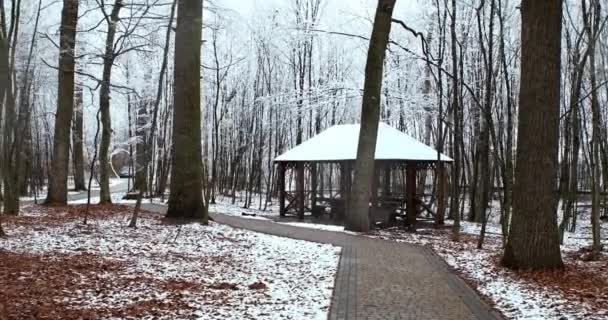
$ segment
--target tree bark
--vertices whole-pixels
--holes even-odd
[[[84,145],[83,110],[83,96],[82,89],[80,88],[76,91],[74,115],[72,131],[73,153],[73,163],[75,191],[81,191],[86,190],[84,163]]]
[[[370,186],[375,170],[375,153],[379,123],[380,101],[381,96],[384,61],[390,33],[392,15],[396,0],[379,0],[370,42],[365,73],[365,78],[358,147],[355,165],[355,174],[352,188],[350,209],[347,215],[347,230],[367,232],[370,228],[369,217],[369,208]]]
[[[598,96],[596,75],[595,46],[598,35],[601,11],[599,1],[593,0],[589,2],[591,7],[589,11],[592,20],[587,14],[586,1],[582,1],[584,23],[589,42],[589,62],[590,84],[592,89],[591,94],[592,128],[592,134],[590,150],[591,152],[590,158],[591,170],[591,191],[592,201],[591,212],[592,246],[592,252],[595,258],[600,253],[601,249],[600,220],[600,203],[601,181],[600,183],[601,173],[600,151],[601,145],[601,124],[602,118]]]
[[[115,0],[110,16],[106,16],[106,21],[108,25],[107,38],[106,38],[102,79],[100,87],[100,105],[102,129],[99,156],[100,178],[100,204],[111,203],[111,194],[109,181],[110,173],[110,168],[109,163],[111,160],[109,154],[112,133],[110,109],[110,95],[111,73],[115,58],[114,49],[114,40],[119,19],[119,12],[123,5],[122,0]]]
[[[4,99],[4,114],[5,116],[3,130],[2,169],[2,175],[4,188],[3,203],[3,213],[6,215],[17,215],[19,208],[18,185],[18,162],[15,156],[16,136],[18,124],[15,98],[13,92],[13,69],[10,65],[9,38],[0,38],[0,93],[0,101]]]
[[[149,118],[148,113],[148,105],[145,101],[141,101],[137,109],[136,127],[135,131],[136,139],[136,152],[135,175],[134,189],[143,193],[147,192],[147,152],[151,151],[151,146],[147,146],[147,131],[145,128],[148,123]]]
[[[67,183],[69,160],[70,138],[70,124],[72,119],[74,106],[74,71],[75,63],[74,52],[78,14],[78,5],[79,1],[64,0],[61,23],[60,34],[60,46],[58,80],[58,103],[55,121],[53,147],[53,156],[51,162],[51,170],[49,173],[49,185],[46,203],[51,204],[65,205],[67,202]]]
[[[499,48],[502,65],[506,93],[507,105],[506,103],[507,113],[506,144],[504,154],[504,160],[503,183],[504,187],[503,200],[503,213],[501,217],[501,225],[503,244],[504,245],[508,236],[509,226],[511,219],[513,174],[513,113],[514,105],[512,91],[510,82],[510,78],[505,49],[505,36],[503,8],[502,1],[500,0],[498,2],[499,10],[498,14],[500,34],[500,43]]]
[[[561,32],[562,0],[539,1],[531,0],[523,0],[521,6],[522,17],[521,86],[519,98],[520,104],[515,175],[515,183],[513,189],[513,207],[512,224],[502,261],[505,266],[516,269],[527,269],[558,268],[563,266],[559,244],[556,213],[557,207],[556,183],[558,164],[561,48]]]
[[[451,5],[451,21],[450,28],[451,38],[452,72],[452,107],[454,126],[454,144],[453,149],[452,180],[452,193],[450,207],[450,214],[454,221],[452,231],[454,241],[459,241],[460,237],[460,219],[461,215],[459,209],[460,187],[460,175],[462,162],[460,150],[462,143],[462,123],[460,120],[462,117],[462,108],[459,102],[459,87],[457,45],[457,36],[456,32],[457,12],[456,0],[452,0]]]
[[[6,234],[2,225],[2,217],[0,214],[0,238],[6,237]]]
[[[202,1],[178,0],[177,23],[175,45],[174,77],[175,77],[172,162],[169,202],[168,206],[167,217],[176,218],[201,218],[205,224],[208,219],[204,206],[202,192],[203,168],[202,163],[200,90],[201,41],[202,19]]]

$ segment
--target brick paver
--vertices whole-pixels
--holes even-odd
[[[448,268],[444,261],[427,248],[414,245],[381,240],[339,232],[334,232],[279,224],[269,221],[243,218],[213,213],[213,218],[216,222],[263,233],[339,246],[343,248],[336,279],[329,319],[422,319],[426,320],[477,319],[500,319],[499,315],[485,304],[473,290]],[[164,206],[144,204],[146,209],[161,212],[165,210]]]

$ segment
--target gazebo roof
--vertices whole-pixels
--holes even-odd
[[[290,150],[275,158],[275,162],[322,162],[355,160],[357,152],[360,124],[348,124],[346,125],[335,125]],[[384,123],[379,123],[375,159],[380,160],[407,161],[417,161],[424,162],[437,161],[437,151],[429,146],[398,130]],[[441,153],[441,161],[449,162],[454,161],[449,157]]]

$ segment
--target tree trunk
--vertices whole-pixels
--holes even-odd
[[[488,36],[488,44],[487,51],[484,45],[483,40],[481,21],[481,14],[486,1],[482,1],[482,5],[478,11],[478,27],[480,39],[480,46],[485,68],[485,83],[482,128],[480,150],[479,154],[480,160],[480,173],[479,186],[477,190],[479,197],[477,201],[476,218],[482,225],[477,247],[481,249],[484,241],[487,222],[487,207],[493,193],[493,182],[489,156],[490,152],[490,135],[493,131],[492,110],[493,94],[495,90],[493,85],[494,81],[494,58],[494,26],[495,0],[490,0],[490,6]],[[497,155],[497,144],[494,150]]]
[[[75,63],[74,52],[77,22],[78,18],[78,5],[79,1],[64,0],[61,23],[60,34],[60,46],[58,80],[58,102],[54,128],[53,155],[51,162],[51,170],[49,173],[49,184],[48,193],[46,201],[47,204],[67,204],[67,184],[69,160],[70,138],[70,124],[72,119],[74,106],[74,71]]]
[[[136,152],[135,175],[134,189],[144,193],[147,192],[147,165],[146,161],[147,153],[152,148],[146,144],[147,140],[146,127],[148,123],[148,115],[147,104],[143,100],[139,105],[137,112],[136,127],[135,133],[136,137]]]
[[[173,138],[171,178],[169,202],[167,216],[173,218],[200,218],[206,223],[208,219],[204,206],[202,194],[203,167],[202,162],[201,127],[200,92],[201,37],[202,25],[202,1],[178,0],[178,6],[177,23],[175,45],[175,76]]]
[[[100,176],[100,204],[111,203],[111,193],[109,181],[110,175],[110,167],[109,163],[111,160],[109,154],[112,133],[110,109],[110,95],[111,73],[115,58],[114,49],[114,40],[119,19],[119,12],[123,5],[122,0],[115,0],[112,11],[109,17],[106,17],[108,26],[108,31],[105,46],[104,63],[103,68],[102,79],[100,87],[100,105],[102,128],[99,156]]]
[[[2,223],[2,217],[0,214],[0,238],[6,237],[6,234],[3,228]]]
[[[460,120],[462,117],[462,108],[459,102],[459,87],[457,45],[457,35],[456,31],[457,13],[456,0],[452,0],[451,6],[452,8],[451,14],[452,14],[450,27],[451,37],[452,73],[452,96],[452,107],[454,126],[454,142],[453,151],[452,178],[452,193],[450,207],[450,214],[454,220],[452,232],[454,241],[459,241],[460,237],[460,219],[461,215],[459,209],[460,185],[460,175],[462,163],[460,148],[462,144],[462,123]]]
[[[75,105],[72,131],[73,151],[73,165],[74,175],[75,191],[81,191],[86,190],[84,166],[84,141],[83,118],[83,95],[82,90],[80,87],[76,93]]]
[[[559,244],[556,216],[557,204],[556,183],[558,164],[560,89],[562,0],[543,1],[523,0],[521,5],[522,19],[521,81],[515,179],[513,190],[513,212],[511,228],[502,261],[505,266],[516,269],[526,269],[557,268],[563,266]]]
[[[600,148],[601,140],[601,121],[602,117],[598,98],[596,74],[595,47],[600,20],[601,11],[599,1],[590,1],[591,8],[589,12],[593,19],[591,22],[587,15],[586,1],[582,1],[583,13],[583,19],[585,23],[585,28],[589,41],[589,67],[591,91],[592,131],[591,145],[590,148],[591,154],[590,158],[591,168],[591,191],[592,201],[591,214],[592,240],[592,252],[595,257],[600,253],[601,249],[600,220],[600,200],[601,184],[600,180],[601,176]]]
[[[4,99],[4,108],[5,116],[3,129],[2,170],[2,175],[4,187],[3,204],[3,213],[6,215],[17,215],[19,208],[18,185],[18,162],[15,156],[16,136],[18,124],[15,98],[13,94],[13,72],[9,60],[9,43],[7,38],[0,38],[0,93],[0,101]]]
[[[384,62],[391,26],[392,15],[396,0],[379,0],[370,42],[365,73],[365,78],[361,119],[357,157],[355,164],[355,174],[352,188],[350,209],[347,215],[347,230],[367,232],[370,227],[368,212],[369,208],[370,186],[375,170],[375,152],[379,122],[380,102]]]
[[[508,235],[511,218],[513,174],[513,110],[514,106],[508,66],[505,50],[505,40],[504,19],[502,1],[498,0],[499,10],[500,46],[500,55],[502,66],[507,98],[507,120],[506,145],[504,153],[504,163],[503,182],[504,186],[503,201],[503,211],[501,223],[503,246],[506,242]]]

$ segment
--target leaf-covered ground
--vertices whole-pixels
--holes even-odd
[[[9,238],[0,241],[0,319],[97,319],[101,318],[220,319],[236,318],[243,319],[325,319],[328,311],[339,257],[339,248],[245,231],[213,223],[207,226],[196,223],[183,224],[167,223],[154,213],[143,213],[137,229],[126,228],[131,208],[119,206],[93,206],[86,226],[82,224],[84,206],[50,208],[38,206],[26,206],[21,216],[5,218]]]

